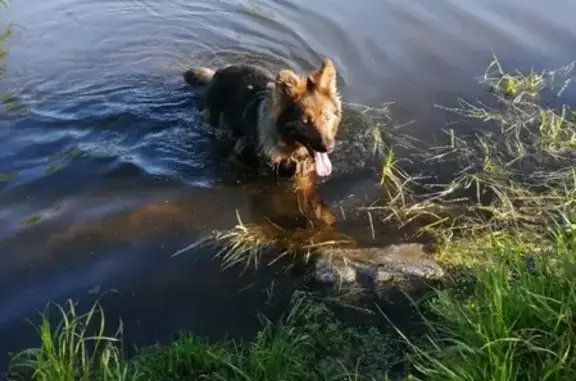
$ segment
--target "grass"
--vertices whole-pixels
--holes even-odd
[[[576,224],[576,180],[574,148],[576,133],[576,115],[566,104],[553,109],[544,106],[543,98],[555,81],[564,79],[555,95],[562,95],[571,80],[569,75],[574,65],[548,72],[506,73],[495,57],[480,82],[494,94],[490,105],[459,100],[459,108],[446,109],[458,116],[482,122],[484,128],[464,136],[448,130],[447,145],[414,151],[416,160],[434,167],[454,168],[449,181],[442,181],[432,173],[409,174],[404,168],[393,143],[383,148],[381,135],[375,132],[375,146],[379,147],[384,162],[381,173],[382,202],[362,208],[373,215],[377,221],[419,225],[418,234],[432,234],[437,240],[436,259],[453,271],[454,277],[423,306],[429,333],[427,342],[411,346],[411,363],[416,367],[411,378],[425,380],[556,380],[576,379],[573,357],[575,305],[573,280],[576,257],[574,231]],[[243,237],[250,236],[252,230],[244,228]]]
[[[455,218],[438,218],[430,230],[440,238],[436,256],[446,265],[455,269],[468,268],[446,284],[446,289],[435,292],[424,308],[428,327],[428,345],[412,345],[411,363],[416,367],[412,379],[425,380],[570,380],[576,378],[575,346],[576,298],[574,278],[576,269],[576,217],[575,202],[576,180],[573,155],[576,120],[574,113],[565,105],[552,109],[543,107],[542,94],[559,73],[570,73],[573,64],[559,71],[511,75],[505,72],[496,58],[482,79],[494,94],[494,103],[490,106],[460,102],[461,107],[452,110],[463,116],[491,123],[497,132],[478,131],[466,139],[449,133],[449,143],[428,160],[446,165],[456,165],[459,169],[448,184],[423,187],[440,189],[415,198],[409,208],[400,208],[400,213],[392,213],[393,217],[410,218],[432,204],[436,210],[445,210],[451,204],[446,200],[455,199],[466,209]],[[557,94],[564,92],[568,78]]]
[[[295,254],[306,262],[315,251],[327,247],[344,247],[354,243],[351,238],[343,234],[337,233],[331,230],[321,229],[307,229],[287,230],[270,221],[264,221],[249,223],[244,223],[237,212],[237,225],[230,230],[222,231],[215,231],[210,235],[195,243],[176,252],[173,256],[179,255],[200,245],[213,246],[219,248],[215,256],[221,258],[224,269],[238,265],[244,265],[245,269],[250,267],[257,268],[261,263],[264,255],[270,250],[273,254],[271,260],[265,264],[270,265],[287,256]]]
[[[75,304],[69,301],[65,308],[57,306],[62,321],[54,328],[47,310],[41,316],[41,322],[37,328],[37,332],[41,342],[41,347],[27,350],[16,355],[12,360],[11,372],[14,380],[59,381],[80,381],[99,380],[106,381],[110,380],[121,381],[136,380],[136,374],[129,375],[127,366],[122,361],[119,348],[115,345],[119,340],[117,335],[110,337],[104,335],[105,323],[103,311],[96,304],[85,314],[77,315]],[[90,326],[93,322],[98,322],[95,334],[88,334]]]
[[[349,369],[376,376],[398,362],[401,345],[375,328],[369,328],[368,335],[360,329],[346,326],[337,319],[326,305],[296,298],[290,313],[277,324],[262,317],[263,327],[251,342],[228,341],[213,343],[183,331],[171,345],[147,347],[129,360],[122,359],[117,336],[111,337],[102,336],[105,329],[104,316],[96,305],[86,314],[78,316],[74,304],[70,302],[66,308],[60,308],[63,323],[56,327],[52,327],[46,314],[42,314],[42,322],[38,329],[41,342],[40,348],[28,350],[17,355],[13,359],[10,373],[11,380],[48,380],[53,381],[76,380],[88,381],[113,380],[187,381],[198,380],[225,380],[229,381],[266,380],[352,380],[353,374]],[[89,336],[86,327],[95,324],[99,327],[97,336]]]
[[[570,380],[576,377],[575,345],[576,341],[576,290],[574,279],[576,274],[575,231],[567,231],[558,227],[553,230],[556,236],[549,251],[522,259],[520,255],[527,249],[518,243],[509,242],[493,249],[497,255],[508,260],[477,271],[473,280],[474,284],[469,295],[459,297],[450,289],[437,293],[429,306],[429,344],[424,348],[412,345],[413,354],[412,361],[416,365],[419,375],[416,380]]]
[[[20,115],[26,112],[26,108],[18,98],[16,91],[6,91],[0,95],[0,101],[4,107],[4,111],[8,113],[18,114]],[[8,51],[4,45],[4,44],[11,36],[13,32],[13,26],[10,22],[10,24],[0,26],[0,79],[4,74],[6,69],[5,64],[5,59],[8,55]],[[0,0],[0,9],[8,6],[8,0]]]
[[[117,335],[106,339],[103,325],[98,324],[97,335],[88,338],[89,321],[102,312],[96,308],[78,318],[72,304],[61,310],[63,325],[53,328],[45,317],[38,329],[42,347],[26,351],[14,357],[12,369],[15,380],[287,380],[444,380],[465,381],[576,380],[576,195],[575,149],[576,139],[576,114],[566,105],[550,108],[550,96],[562,95],[570,81],[569,75],[574,65],[549,72],[507,73],[496,58],[480,80],[494,96],[489,105],[459,100],[459,108],[445,109],[467,120],[479,121],[484,127],[465,136],[448,130],[446,144],[422,150],[401,145],[414,140],[400,139],[400,145],[385,140],[380,132],[375,133],[374,152],[380,152],[384,163],[381,173],[382,201],[362,209],[370,213],[372,223],[416,224],[416,234],[430,234],[437,239],[435,258],[451,270],[443,285],[417,304],[426,328],[424,337],[386,327],[351,328],[338,319],[324,303],[297,300],[289,315],[276,324],[263,318],[263,330],[250,342],[229,341],[215,343],[183,332],[173,344],[146,348],[129,360],[122,358]],[[221,245],[225,265],[259,265],[264,252],[273,246],[286,253],[310,254],[324,245],[350,244],[349,237],[329,235],[324,231],[286,231],[273,224],[246,224],[238,217],[238,226],[227,232],[217,232],[209,239]],[[453,168],[448,179],[429,171],[414,174],[402,166],[407,160],[420,163],[419,168]],[[410,374],[389,371],[408,361]],[[397,147],[412,152],[412,157],[402,158]],[[562,83],[554,94],[549,91],[558,79]]]
[[[573,169],[576,132],[576,116],[566,104],[555,109],[543,107],[541,93],[563,74],[566,78],[575,65],[571,65],[556,71],[512,75],[504,72],[496,57],[480,81],[495,95],[490,106],[459,100],[459,107],[448,110],[466,118],[483,122],[480,129],[468,135],[458,135],[452,130],[447,133],[447,144],[415,152],[417,160],[434,168],[451,168],[448,182],[429,172],[409,175],[395,164],[394,147],[387,153],[381,176],[385,195],[381,204],[363,208],[377,214],[383,222],[394,221],[400,225],[417,222],[420,226],[419,233],[434,234],[440,245],[439,258],[452,265],[470,264],[474,262],[469,256],[454,256],[455,250],[484,244],[497,235],[521,234],[526,242],[539,241],[550,223],[568,223],[566,216],[574,213],[576,173]],[[562,94],[572,79],[568,77],[557,93]]]

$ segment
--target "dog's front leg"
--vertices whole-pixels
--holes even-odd
[[[244,158],[248,144],[246,138],[242,137],[244,138],[239,138],[236,142],[232,151],[229,158],[236,167],[243,170],[248,170],[253,169],[249,165],[245,163]]]

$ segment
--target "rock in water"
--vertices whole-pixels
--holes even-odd
[[[365,280],[376,286],[386,283],[403,280],[410,278],[418,278],[424,280],[439,280],[444,274],[443,269],[425,254],[423,244],[408,243],[390,245],[385,247],[369,248],[346,248],[328,249],[321,252],[316,263],[315,277],[318,282],[329,284],[340,283],[349,284]]]

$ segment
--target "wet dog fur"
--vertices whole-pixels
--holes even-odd
[[[212,125],[231,129],[236,139],[234,153],[243,164],[258,165],[263,162],[270,167],[289,176],[297,177],[311,175],[328,176],[331,171],[331,165],[328,155],[335,148],[336,138],[342,115],[342,107],[336,83],[336,67],[329,58],[325,58],[319,68],[306,75],[300,75],[289,69],[280,70],[275,76],[268,72],[255,66],[241,65],[231,65],[216,70],[203,67],[190,69],[184,73],[184,78],[187,83],[194,86],[206,86],[204,118]]]

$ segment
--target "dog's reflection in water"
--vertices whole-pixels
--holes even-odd
[[[145,243],[158,243],[172,235],[189,235],[199,239],[215,230],[223,231],[232,228],[238,223],[237,216],[245,223],[274,226],[286,232],[312,230],[331,230],[336,220],[334,213],[321,199],[315,188],[314,180],[309,177],[276,183],[263,182],[229,188],[207,189],[197,189],[186,195],[177,195],[167,200],[166,198],[141,204],[128,210],[119,211],[96,219],[80,222],[52,234],[49,243],[52,247],[83,241],[85,245],[108,244],[118,242]]]
[[[249,195],[250,218],[253,223],[264,223],[269,222],[287,230],[294,230],[322,228],[330,228],[335,222],[335,216],[332,211],[319,196],[312,178],[299,178],[290,183],[283,183],[264,188]]]

